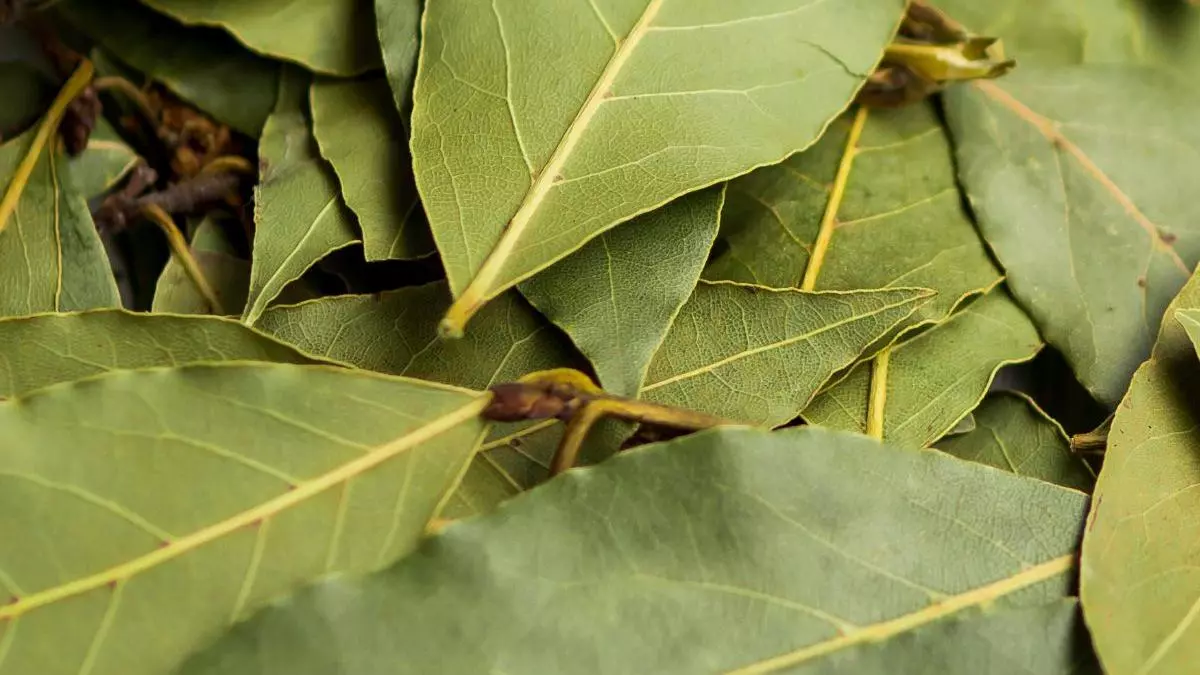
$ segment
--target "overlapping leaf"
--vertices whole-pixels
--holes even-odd
[[[320,78],[312,84],[311,97],[313,131],[324,157],[329,161],[337,175],[346,204],[355,214],[362,232],[365,256],[368,261],[413,258],[430,254],[434,247],[413,180],[407,133],[396,110],[388,84],[382,77],[348,81]]]
[[[375,0],[375,16],[383,63],[396,107],[406,124],[409,118],[412,88],[417,62],[422,4],[421,0]]]
[[[1020,672],[1059,674],[1078,672],[1092,660],[1073,603],[1065,600],[1087,500],[1083,494],[931,452],[899,452],[859,436],[809,428],[776,432],[726,428],[632,451],[598,467],[573,472],[513,501],[496,514],[455,525],[395,567],[362,580],[331,580],[265,611],[187,664],[186,675],[294,673],[321,662],[352,672],[687,673],[704,672],[967,673],[1003,663]]]
[[[824,426],[862,432],[867,430],[871,387],[885,386],[886,396],[883,413],[883,438],[889,443],[904,447],[926,447],[952,430],[960,419],[977,406],[986,393],[997,370],[1003,365],[1032,359],[1042,347],[1037,329],[1003,289],[996,289],[956,313],[947,321],[891,347],[884,383],[872,382],[880,375],[871,362],[858,365],[843,379],[820,394],[804,412],[806,421]]]
[[[829,378],[858,359],[862,352],[907,320],[932,294],[922,289],[892,289],[875,291],[814,293],[791,290],[774,290],[740,284],[701,282],[682,309],[650,364],[640,397],[657,403],[702,411],[735,421],[772,426],[785,423],[796,417]]]
[[[580,3],[471,0],[427,5],[414,104],[412,145],[416,178],[457,302],[444,327],[452,335],[488,300],[560,259],[609,228],[688,192],[776,161],[811,144],[852,97],[890,39],[905,4],[899,0],[775,0],[767,4],[666,0]]]
[[[554,328],[546,323],[516,292],[504,295],[478,315],[476,329],[461,341],[439,340],[435,327],[451,298],[444,282],[375,295],[330,297],[290,306],[275,307],[265,313],[256,327],[309,353],[370,370],[480,389],[499,382],[512,381],[530,372],[559,367],[582,367],[581,359]],[[507,494],[543,481],[562,427],[552,422],[495,424],[466,486],[493,485],[492,495]],[[495,503],[485,496],[463,496],[478,510]]]
[[[899,110],[861,110],[837,121],[815,146],[774,166],[765,167],[730,182],[722,218],[721,243],[704,276],[780,288],[801,287],[824,217],[835,228],[815,278],[815,289],[834,290],[912,286],[935,289],[939,295],[921,310],[923,319],[941,320],[966,296],[985,291],[1000,282],[1000,273],[992,262],[973,223],[961,206],[948,136],[930,106],[920,105]],[[839,182],[838,167],[846,162],[849,170]]]
[[[658,210],[599,236],[555,267],[521,285],[519,290],[550,320],[565,331],[594,366],[601,386],[613,394],[634,397],[639,393],[651,361],[685,301],[691,296],[716,236],[725,190],[714,188],[688,195]]]
[[[983,463],[1024,476],[1034,477],[1060,485],[1090,492],[1095,480],[1095,475],[1081,457],[1072,451],[1069,440],[1060,426],[1037,407],[1032,400],[1013,392],[1000,392],[988,396],[974,412],[975,428],[968,432],[940,441],[937,448],[960,458]]]
[[[1200,398],[1200,371],[1195,348],[1184,327],[1195,320],[1200,303],[1200,278],[1193,277],[1168,310],[1151,358],[1139,368],[1113,422],[1084,541],[1081,569],[1081,593],[1086,618],[1107,674],[1159,675],[1191,672],[1200,658],[1200,624],[1196,621],[1200,598],[1200,539],[1193,534],[1200,509],[1196,487],[1200,482],[1200,423],[1195,404]]]
[[[250,288],[243,318],[249,323],[256,321],[270,302],[280,294],[288,283],[298,278],[312,265],[330,252],[356,243],[359,238],[353,215],[343,202],[331,169],[321,157],[309,126],[306,103],[309,84],[307,76],[297,69],[286,68],[281,78],[278,104],[266,124],[260,146],[260,182],[256,188],[255,231]]]
[[[5,105],[0,106],[0,138],[6,138],[19,133],[30,126],[37,119],[50,103],[55,93],[48,78],[34,65],[21,60],[0,60],[0,91],[5,93]],[[0,33],[0,39],[6,39],[6,35]]]
[[[48,146],[39,149],[37,162],[21,193],[15,209],[0,233],[0,316],[7,316],[119,306],[119,297],[107,257],[95,228],[84,195],[77,192],[65,156]],[[12,184],[17,166],[31,150],[36,132],[30,131],[0,146],[0,194]]]
[[[240,316],[247,302],[251,264],[232,255],[232,251],[219,225],[210,217],[201,222],[194,231],[190,245],[191,253],[225,313]],[[188,314],[206,314],[213,313],[212,307],[196,286],[195,281],[188,276],[184,267],[173,256],[165,266],[156,284],[152,307],[152,311],[157,312]]]
[[[226,30],[249,48],[266,55],[296,62],[314,71],[338,75],[354,75],[379,66],[379,51],[375,33],[371,0],[259,0],[249,3],[233,0],[142,0],[146,4],[185,23],[218,26]]]
[[[245,50],[231,37],[216,29],[182,26],[143,7],[133,0],[108,0],[101,4],[89,0],[65,0],[54,5],[75,27],[86,32],[122,61],[161,83],[176,94],[193,103],[216,118],[253,137],[257,137],[274,105],[278,89],[279,65]]]
[[[139,160],[137,153],[126,143],[107,121],[101,118],[97,122],[84,150],[80,155],[68,160],[74,190],[86,199],[99,196],[106,193],[119,183],[133,168]]]

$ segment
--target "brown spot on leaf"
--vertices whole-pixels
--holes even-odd
[[[1168,245],[1172,245],[1176,242],[1178,238],[1175,234],[1168,232],[1160,231],[1159,234],[1160,238],[1164,243]]]
[[[1137,285],[1141,288],[1147,288],[1147,281],[1145,277],[1140,276],[1137,280]]]

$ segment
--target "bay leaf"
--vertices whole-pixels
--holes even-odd
[[[88,199],[105,194],[123,180],[139,161],[139,156],[120,136],[102,116],[96,122],[95,128],[89,138],[85,149],[79,156],[68,159],[74,190]]]
[[[710,280],[724,279],[779,288],[801,287],[823,218],[832,218],[833,235],[815,276],[815,290],[839,290],[911,286],[935,289],[939,295],[920,310],[922,320],[937,321],[948,315],[964,298],[987,291],[1002,280],[959,196],[950,141],[931,105],[919,105],[895,110],[861,110],[838,119],[816,145],[781,162],[730,181],[718,249],[703,276]],[[835,190],[839,164],[852,161],[841,190]],[[856,130],[857,117],[866,117]]]
[[[295,62],[313,71],[336,75],[354,75],[379,66],[380,58],[374,23],[372,0],[258,0],[251,4],[235,0],[141,0],[147,5],[184,23],[220,27],[251,49],[267,56]]]
[[[290,306],[271,307],[255,327],[312,355],[378,372],[400,375],[481,390],[497,383],[512,381],[530,372],[560,367],[586,368],[583,361],[569,343],[515,292],[503,295],[479,314],[477,328],[462,340],[447,341],[437,338],[437,323],[451,299],[445,282],[376,294],[322,298]],[[553,421],[494,424],[482,448],[475,471],[468,478],[481,478],[488,494],[497,495],[496,485],[510,487],[509,494],[543,481],[561,434],[561,425]],[[477,510],[495,503],[479,493],[459,501],[473,501]]]
[[[997,288],[958,311],[942,324],[913,335],[889,348],[889,363],[886,373],[886,403],[883,410],[883,438],[891,444],[902,447],[925,448],[944,436],[983,399],[997,371],[1004,365],[1031,360],[1043,347],[1037,328],[1002,288]],[[866,433],[874,367],[872,363],[860,363],[845,377],[822,392],[803,412],[804,419],[813,424]]]
[[[240,316],[245,308],[250,283],[251,263],[232,255],[230,246],[219,226],[210,218],[206,218],[196,228],[190,247],[193,257],[226,313]],[[165,266],[156,284],[151,311],[184,314],[210,314],[213,310],[182,266],[173,255]]]
[[[47,108],[54,97],[54,90],[48,77],[33,64],[18,60],[0,60],[0,95],[6,103],[0,107],[0,140],[17,135],[29,128]]]
[[[456,301],[443,327],[446,334],[457,335],[478,308],[509,287],[536,274],[610,228],[686,193],[775,162],[811,144],[852,98],[892,36],[905,3],[900,0],[773,0],[767,3],[731,3],[714,0],[635,0],[627,2],[564,3],[553,0],[474,0],[427,5],[414,96],[412,149],[416,179]]]
[[[988,396],[974,412],[976,427],[970,432],[941,440],[937,445],[938,449],[962,459],[979,462],[1024,476],[1036,478],[1089,493],[1095,482],[1095,475],[1083,459],[1071,450],[1070,441],[1060,425],[1038,408],[1032,400],[1016,392],[996,392]]]
[[[1188,194],[1189,176],[1200,174],[1200,131],[1192,119],[1200,97],[1178,77],[1165,71],[1134,66],[1110,65],[1018,69],[1001,80],[953,88],[945,97],[949,123],[955,137],[961,177],[983,232],[1006,271],[1012,293],[1032,315],[1048,342],[1062,352],[1080,380],[1098,401],[1110,407],[1119,401],[1136,367],[1148,355],[1165,307],[1200,260],[1200,205]]]
[[[117,370],[129,370],[223,361],[259,361],[285,363],[312,363],[317,360],[290,346],[255,331],[236,321],[211,317],[189,317],[128,312],[123,310],[95,310],[86,312],[0,319],[0,342],[7,346],[0,356],[0,399],[23,395],[51,385],[93,377]]]
[[[1077,492],[932,452],[899,452],[862,436],[811,428],[772,431],[726,428],[633,450],[599,466],[570,472],[511,501],[499,512],[452,525],[391,568],[360,579],[331,579],[266,609],[191,660],[180,672],[190,675],[257,675],[359,673],[762,673],[775,672],[957,674],[1016,672],[1059,674],[1078,672],[1091,658],[1069,589],[1087,497]]]
[[[417,258],[434,252],[434,246],[414,182],[408,148],[408,134],[394,105],[388,83],[382,76],[359,80],[315,79],[310,94],[314,133],[322,155],[334,168],[346,204],[356,215],[362,234],[365,256],[368,261]]]
[[[401,119],[407,130],[411,110],[413,81],[416,74],[422,6],[421,0],[375,0],[375,18],[386,76],[392,92],[396,110],[401,113]]]
[[[297,279],[310,267],[331,252],[359,242],[353,214],[343,202],[331,169],[321,157],[310,129],[306,108],[309,78],[299,70],[288,67],[282,73],[277,106],[265,125],[260,147],[260,181],[255,190],[255,225],[250,286],[243,321],[253,324],[289,283]]]
[[[72,179],[70,162],[50,145],[38,149],[38,159],[6,225],[0,232],[0,289],[0,317],[120,306],[120,300],[107,255],[97,233],[84,195],[78,192]],[[36,132],[36,128],[0,146],[0,195],[9,187],[18,165],[31,150]]]
[[[594,367],[601,386],[611,393],[636,398],[644,382],[650,363],[684,304],[692,294],[716,236],[724,195],[723,186],[693,193],[597,237],[556,266],[519,286],[521,292],[543,315],[566,332]]]
[[[794,419],[832,376],[858,359],[867,348],[901,324],[932,297],[930,290],[905,288],[851,292],[810,292],[768,289],[749,285],[701,282],[685,303],[650,364],[640,397],[653,402],[700,411],[739,422],[771,426],[780,425]]]
[[[8,672],[33,674],[160,675],[231,624],[297,584],[337,571],[363,572],[385,566],[410,551],[457,482],[484,431],[479,414],[487,399],[474,392],[337,368],[280,364],[210,364],[143,371],[121,371],[86,381],[55,386],[0,405],[0,504],[0,526],[6,545],[0,548],[0,594],[10,599],[0,610],[0,655]]]
[[[62,0],[53,7],[76,28],[86,33],[121,61],[162,84],[178,96],[192,103],[218,120],[252,137],[258,137],[275,103],[278,89],[279,64],[249,52],[228,35],[218,29],[201,27],[187,27],[146,8],[134,0],[108,0],[101,4],[89,0]]]
[[[1186,329],[1200,307],[1200,277],[1193,276],[1170,306],[1163,322],[1151,358],[1139,367],[1113,421],[1083,544],[1080,591],[1085,615],[1105,671],[1111,675],[1161,675],[1190,672],[1200,658],[1200,626],[1195,620],[1200,601],[1200,539],[1193,535],[1200,508],[1195,487],[1200,481],[1200,420],[1195,403],[1200,397],[1200,364]]]

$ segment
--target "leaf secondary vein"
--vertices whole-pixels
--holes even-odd
[[[949,597],[942,601],[896,618],[867,626],[861,630],[727,672],[726,675],[760,675],[785,670],[802,663],[868,642],[879,642],[972,607],[980,606],[1071,570],[1074,566],[1076,557],[1073,553],[1055,558],[989,584]]]
[[[217,523],[180,538],[161,548],[94,574],[30,595],[0,608],[0,621],[20,616],[32,610],[128,579],[245,527],[252,526],[373,468],[401,453],[433,438],[480,414],[490,401],[489,396],[482,396],[412,432],[385,444],[289,491]]]

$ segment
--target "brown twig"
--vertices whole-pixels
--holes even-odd
[[[243,177],[237,173],[225,172],[206,173],[170,186],[161,191],[139,194],[145,187],[145,172],[139,180],[137,171],[125,189],[108,196],[93,216],[99,227],[113,231],[119,230],[136,220],[147,207],[155,206],[172,215],[184,214],[188,215],[201,213],[217,205],[234,203],[237,199]],[[138,191],[130,190],[130,186],[142,188]]]

